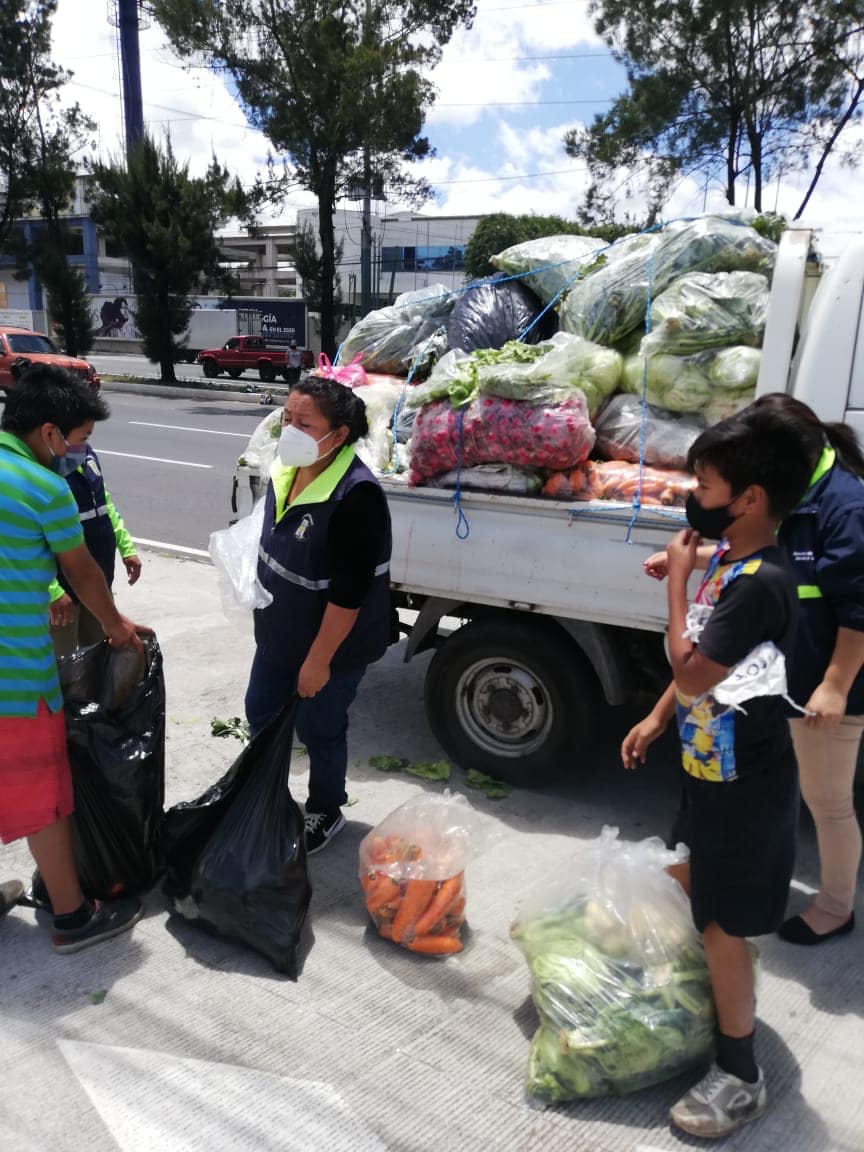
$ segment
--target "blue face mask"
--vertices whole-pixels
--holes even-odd
[[[71,445],[64,439],[66,447],[66,452],[64,456],[52,455],[51,468],[62,477],[67,477],[86,462],[87,454],[87,445]]]

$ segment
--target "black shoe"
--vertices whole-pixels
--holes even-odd
[[[5,915],[17,904],[24,893],[24,886],[19,880],[12,880],[0,884],[0,918]]]
[[[817,945],[836,937],[845,935],[853,931],[855,924],[854,911],[846,921],[836,928],[824,933],[817,933],[805,922],[801,916],[796,916],[785,921],[778,930],[778,936],[783,940],[790,943],[808,946]]]
[[[307,855],[312,855],[324,849],[330,841],[345,825],[345,820],[340,810],[336,810],[326,813],[311,812],[307,810],[305,814],[305,838]]]
[[[71,929],[59,929],[55,927],[52,936],[52,944],[55,951],[64,954],[74,953],[130,930],[140,919],[143,914],[143,908],[139,900],[133,897],[125,897],[106,903],[98,904],[89,919],[82,927]]]

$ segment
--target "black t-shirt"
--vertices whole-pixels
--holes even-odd
[[[746,658],[761,643],[772,642],[788,660],[793,644],[798,608],[795,578],[782,549],[775,545],[736,562],[722,564],[706,580],[701,601],[714,606],[698,642],[699,650],[709,659],[730,669]],[[744,713],[718,703],[710,692],[697,700],[678,694],[677,709],[685,770],[697,778],[721,782],[767,767],[788,756],[790,740],[784,700],[781,696],[759,696],[743,703]]]
[[[370,589],[386,533],[389,513],[384,493],[378,485],[370,482],[360,482],[350,489],[331,516],[327,541],[327,558],[330,580],[328,601],[340,607],[351,609],[359,608]]]

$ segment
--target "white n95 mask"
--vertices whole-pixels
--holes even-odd
[[[318,445],[335,434],[333,430],[317,441],[313,437],[292,425],[286,425],[281,429],[277,450],[279,458],[284,465],[290,467],[307,467],[315,463],[318,459]]]

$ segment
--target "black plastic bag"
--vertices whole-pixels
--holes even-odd
[[[129,649],[115,650],[106,641],[57,660],[64,701],[69,756],[76,808],[71,819],[75,862],[82,888],[88,898],[108,899],[122,892],[144,892],[154,884],[160,867],[160,846],[164,801],[165,757],[165,694],[162,655],[154,635],[142,636],[144,656]],[[41,884],[34,879],[34,895],[41,893]]]
[[[311,896],[306,856],[303,818],[287,787],[297,701],[293,702],[250,742],[226,774],[195,801],[178,804],[166,814],[163,844],[166,869],[165,891],[181,915],[221,934],[244,943],[266,956],[280,972],[296,977],[296,950]]]
[[[505,280],[502,272],[488,280],[477,281],[464,290],[447,321],[448,348],[468,352],[483,348],[499,349],[507,342],[519,338],[540,313],[542,306],[536,296],[518,280]],[[535,343],[552,335],[557,328],[557,316],[550,310],[526,337],[526,342]]]

